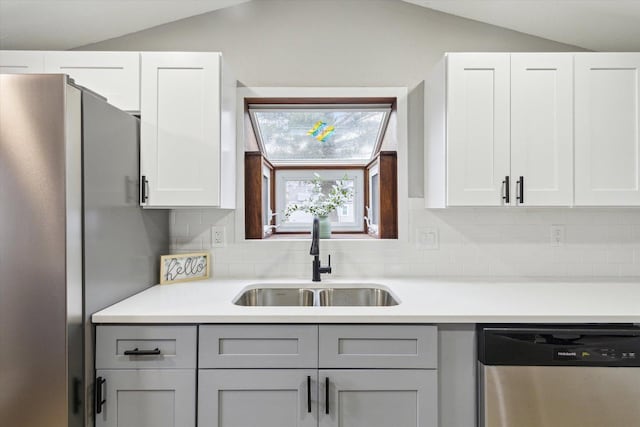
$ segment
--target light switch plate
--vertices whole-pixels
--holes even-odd
[[[418,249],[425,250],[439,250],[439,235],[437,227],[423,227],[418,229],[417,228],[416,241],[416,245]]]
[[[226,236],[225,227],[221,226],[215,226],[211,228],[211,248],[222,247],[226,247]]]
[[[565,225],[552,225],[551,228],[550,238],[551,240],[551,246],[555,247],[559,247],[564,245],[565,237]]]

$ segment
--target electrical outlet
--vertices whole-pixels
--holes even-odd
[[[416,245],[418,249],[427,250],[439,250],[439,238],[438,229],[435,227],[424,227],[417,230],[416,241]]]
[[[223,247],[226,245],[225,232],[225,227],[221,226],[215,226],[211,228],[211,247]]]
[[[559,247],[564,244],[565,236],[565,225],[551,225],[551,246],[555,247]]]

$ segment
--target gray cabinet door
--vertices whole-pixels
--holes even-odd
[[[319,427],[438,427],[437,404],[437,370],[319,370],[319,376],[321,403],[319,413]],[[328,394],[326,387],[328,377]],[[329,407],[327,412],[327,396]]]
[[[265,370],[199,370],[198,395],[198,427],[317,427],[317,370],[283,370],[279,369]]]
[[[195,402],[196,381],[195,370],[160,370],[150,369],[148,370],[97,370],[97,378],[101,377],[106,381],[102,386],[102,395],[105,402],[101,407],[101,413],[95,413],[96,427],[195,427],[195,417],[196,413]]]

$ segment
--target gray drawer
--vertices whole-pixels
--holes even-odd
[[[99,325],[96,329],[96,369],[129,369],[152,368],[196,368],[196,346],[197,330],[196,326],[125,326]],[[159,354],[140,355],[135,353],[148,351],[152,352],[157,349]],[[135,354],[124,354],[131,351]]]
[[[437,369],[437,327],[421,325],[319,325],[319,368],[380,368]]]
[[[318,366],[317,360],[318,344],[318,325],[202,325],[199,330],[199,368],[314,368]]]

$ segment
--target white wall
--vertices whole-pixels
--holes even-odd
[[[221,51],[233,68],[240,83],[246,86],[405,86],[409,88],[409,171],[409,191],[403,197],[409,197],[409,233],[412,241],[405,243],[391,241],[321,242],[321,253],[331,252],[335,275],[348,277],[452,275],[543,276],[640,276],[640,209],[460,209],[429,211],[423,209],[423,118],[422,79],[445,51],[575,51],[581,49],[444,14],[395,0],[255,0],[242,5],[165,25],[82,48],[100,50],[172,50]],[[230,243],[226,248],[212,250],[214,275],[220,277],[247,277],[310,276],[309,241],[257,242]],[[172,216],[172,237],[176,251],[209,249],[211,225],[224,225],[230,238],[235,235],[234,212],[210,210],[175,210]],[[415,233],[422,227],[436,227],[440,234],[440,250],[418,250],[414,242]],[[550,227],[553,223],[566,225],[566,243],[560,247],[551,247]]]

